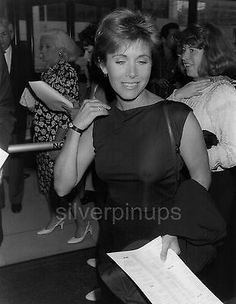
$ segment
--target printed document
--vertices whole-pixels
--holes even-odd
[[[37,97],[48,106],[51,110],[56,111],[65,111],[65,107],[72,108],[73,108],[73,103],[66,98],[53,88],[45,82],[43,81],[30,81],[29,84],[31,88]]]
[[[166,261],[162,261],[160,258],[162,243],[161,237],[158,237],[147,244],[135,250],[107,253],[130,277],[144,293],[151,303],[156,304],[223,304],[195,275],[185,264],[173,250],[169,249]]]

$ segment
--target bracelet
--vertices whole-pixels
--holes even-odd
[[[69,128],[70,128],[78,133],[82,134],[82,133],[85,131],[77,127],[71,122],[69,124]]]

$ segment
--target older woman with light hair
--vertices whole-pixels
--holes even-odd
[[[60,94],[73,101],[75,107],[79,107],[79,89],[77,73],[70,63],[78,56],[78,48],[74,41],[61,29],[51,29],[41,34],[40,40],[40,57],[44,62],[47,70],[41,74],[41,80],[45,82],[60,93]],[[51,211],[51,217],[47,225],[41,230],[36,233],[39,235],[45,235],[51,233],[58,227],[62,228],[68,214],[76,220],[77,226],[76,233],[67,243],[77,243],[83,241],[88,232],[92,233],[90,223],[82,219],[82,212],[78,199],[78,193],[80,193],[82,186],[76,187],[70,194],[65,197],[61,198],[56,195],[53,186],[53,179],[54,163],[59,151],[44,151],[38,153],[36,157],[38,179],[40,191],[44,194],[49,203]],[[33,126],[34,128],[34,142],[42,142],[63,141],[67,132],[71,118],[67,111],[63,109],[60,111],[52,111],[42,102],[35,100],[34,104],[29,106],[34,112]]]
[[[64,31],[60,29],[50,29],[41,34],[40,42],[47,41],[51,41],[54,47],[57,52],[54,53],[56,62],[59,59],[63,59],[68,62],[72,62],[76,60],[79,55],[79,49],[78,47],[72,38],[70,38],[68,34]],[[57,53],[58,54],[60,58],[57,57]],[[42,43],[39,44],[42,46]]]

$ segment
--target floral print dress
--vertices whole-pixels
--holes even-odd
[[[48,142],[55,141],[58,128],[67,129],[70,119],[68,115],[63,112],[53,112],[43,103],[36,100],[34,118],[33,124],[34,126],[34,142]],[[47,83],[61,94],[77,100],[79,99],[79,89],[77,73],[71,65],[63,60],[60,61],[41,75],[41,80]],[[47,150],[46,152],[39,152],[36,157],[38,179],[40,191],[44,194],[48,194],[53,178],[54,160],[50,158],[50,154]]]

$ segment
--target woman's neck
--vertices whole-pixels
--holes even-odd
[[[117,95],[116,107],[123,111],[136,108],[149,105],[157,102],[158,101],[162,100],[160,97],[155,95],[151,93],[145,89],[136,99],[132,100],[125,100],[118,96]]]

